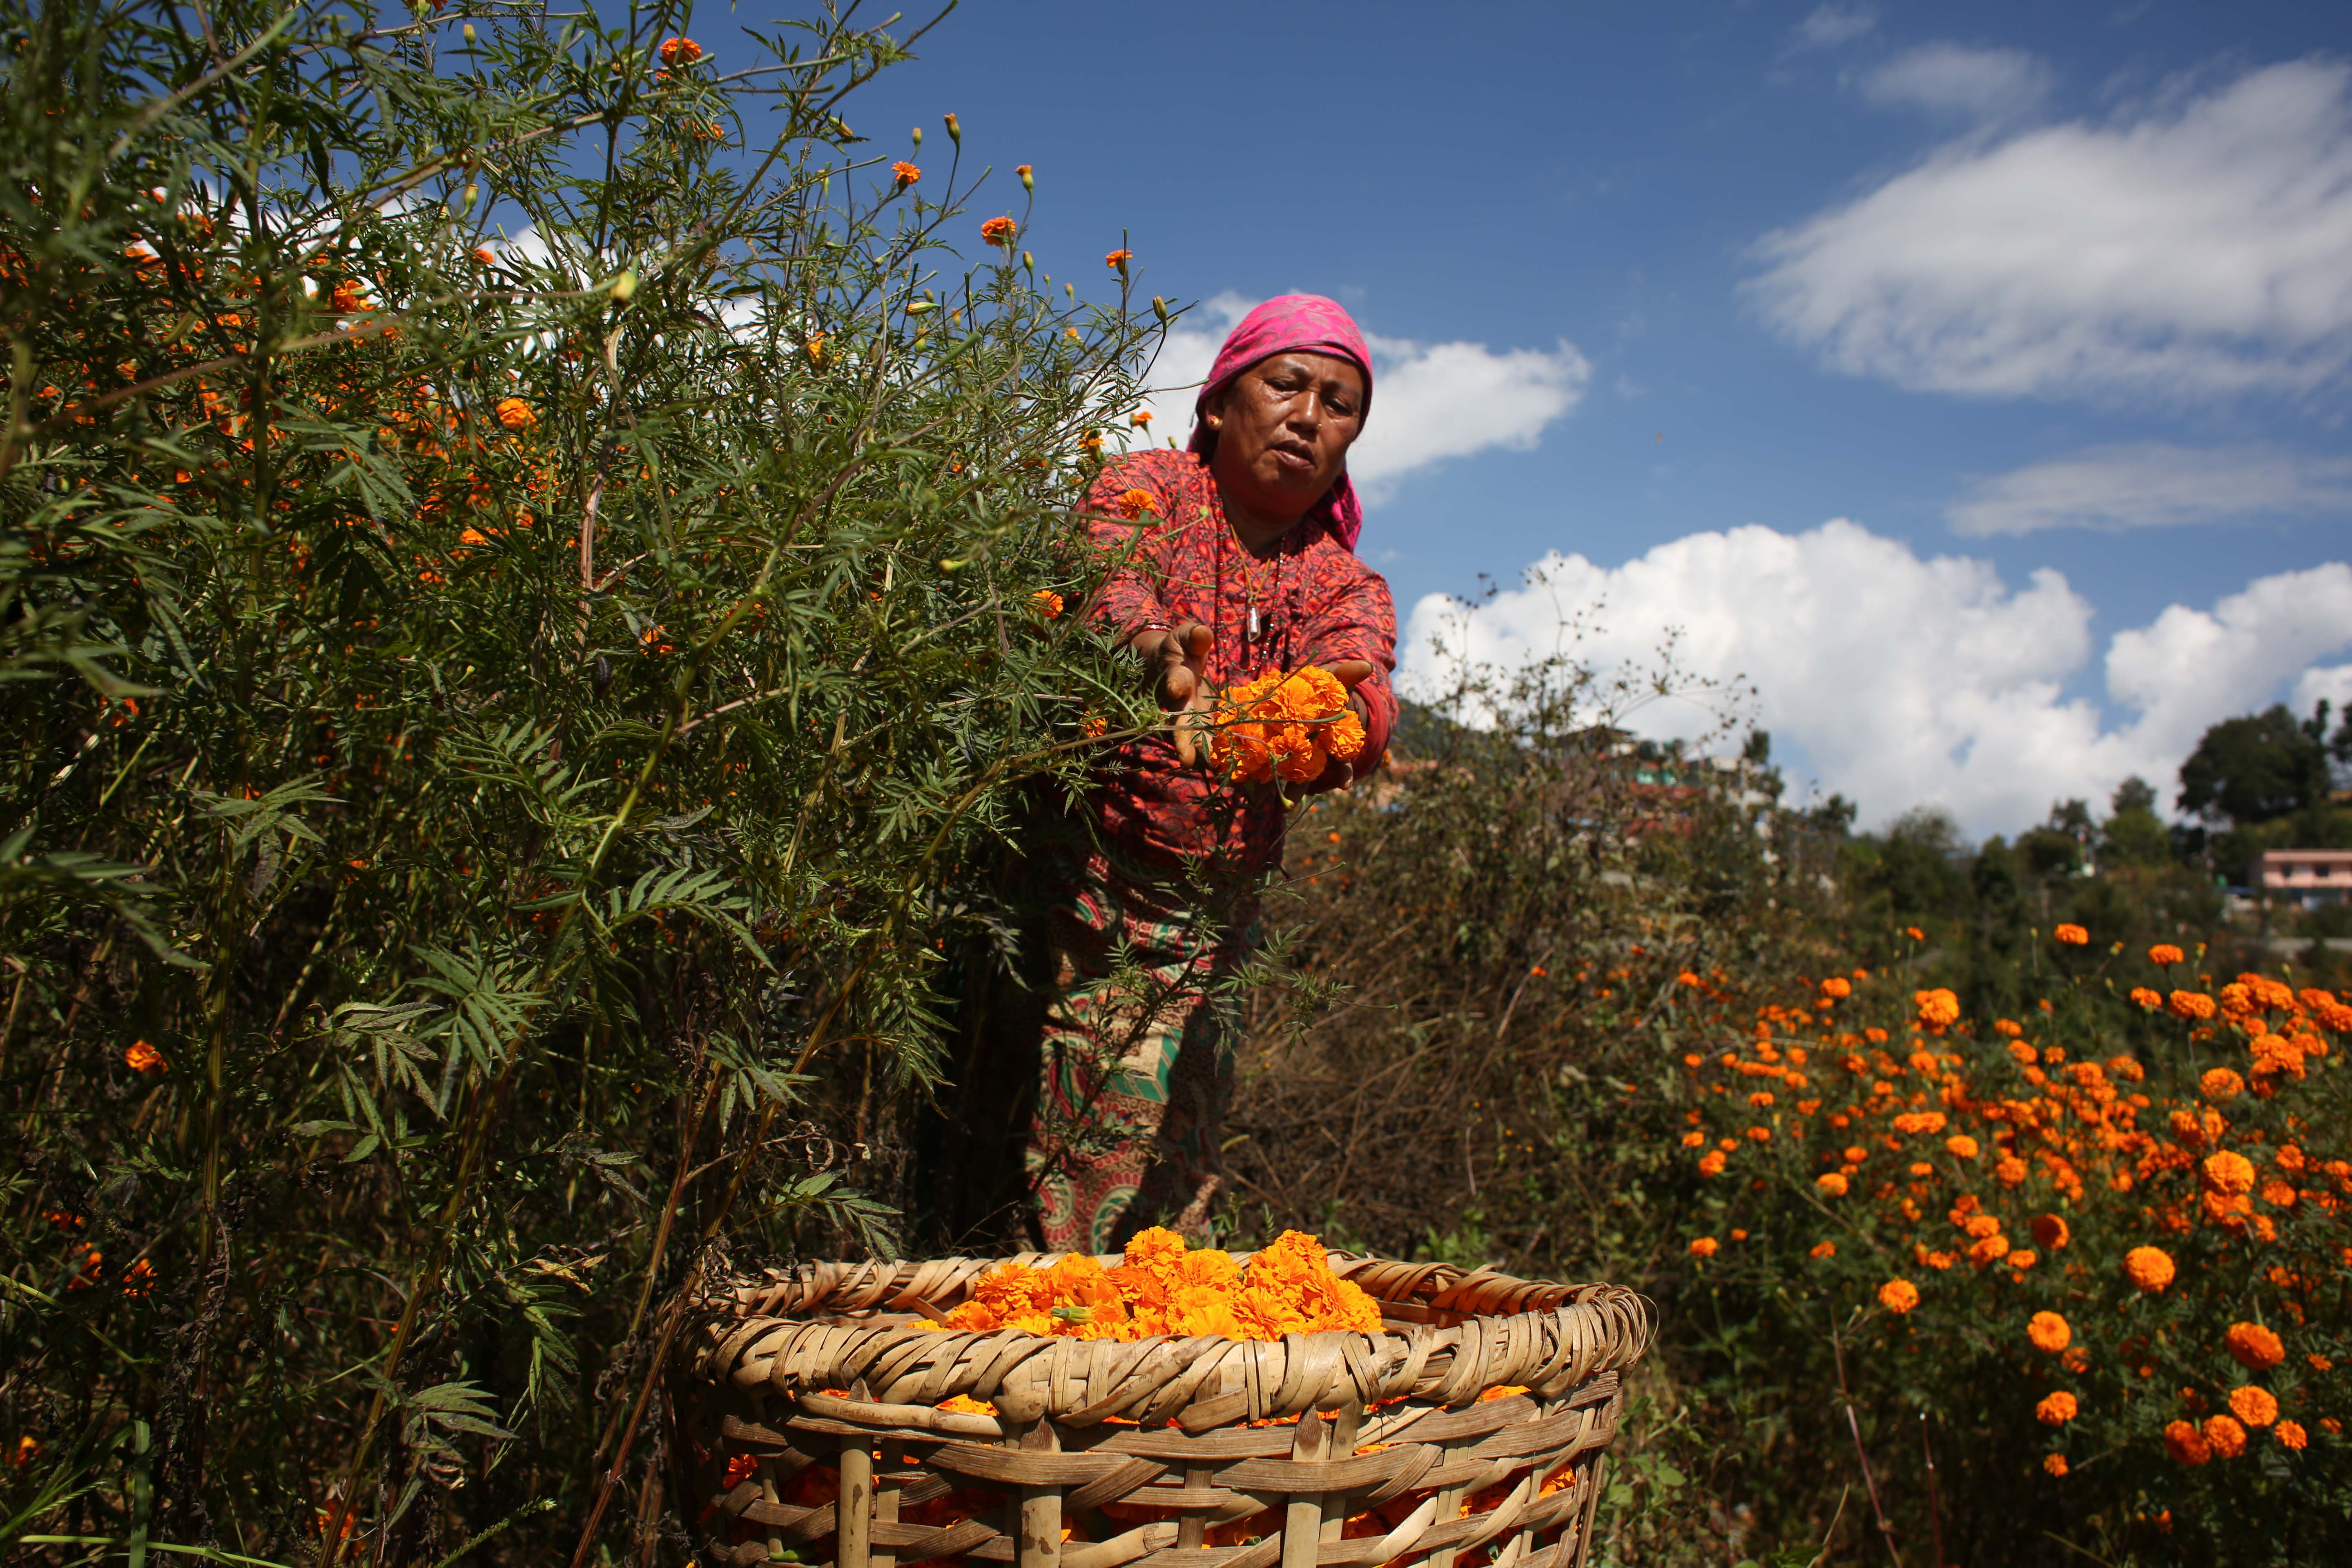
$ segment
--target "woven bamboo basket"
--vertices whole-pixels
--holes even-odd
[[[1624,1399],[1620,1378],[1647,1348],[1655,1322],[1647,1300],[1612,1285],[1571,1286],[1330,1252],[1329,1264],[1381,1304],[1383,1332],[1295,1334],[1277,1342],[1162,1337],[1130,1343],[919,1329],[917,1321],[957,1305],[991,1260],[811,1266],[735,1281],[697,1300],[668,1372],[674,1489],[711,1564],[792,1562],[834,1568],[965,1568],[953,1559],[1035,1568],[1580,1568]],[[940,1408],[961,1395],[994,1414]],[[1045,1268],[1059,1255],[1022,1254],[1018,1261]]]

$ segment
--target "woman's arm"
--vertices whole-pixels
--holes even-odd
[[[1398,703],[1390,676],[1395,664],[1395,621],[1391,594],[1383,578],[1350,559],[1357,570],[1316,612],[1307,641],[1309,661],[1334,672],[1350,686],[1350,703],[1364,726],[1367,742],[1353,763],[1334,762],[1324,775],[1307,788],[1311,791],[1343,788],[1377,769],[1397,722]]]

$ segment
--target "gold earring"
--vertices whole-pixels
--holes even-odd
[[[1222,424],[1222,415],[1212,414],[1207,417],[1207,423],[1212,430],[1220,429]]]

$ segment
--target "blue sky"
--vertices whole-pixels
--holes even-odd
[[[2062,795],[2104,795],[2126,771],[2168,777],[2206,722],[2272,699],[2352,695],[2352,445],[2345,428],[2352,351],[2352,51],[2341,6],[2245,4],[1417,5],[1199,3],[1184,7],[968,4],[850,110],[877,151],[919,123],[934,166],[947,110],[1018,212],[1012,164],[1034,164],[1039,192],[1028,245],[1051,273],[1099,289],[1103,253],[1127,234],[1144,290],[1205,304],[1167,362],[1178,380],[1240,304],[1296,288],[1339,297],[1383,347],[1383,378],[1358,466],[1375,479],[1363,552],[1390,576],[1424,677],[1440,593],[1477,593],[1483,573],[1513,591],[1448,635],[1476,656],[1504,658],[1548,643],[1554,602],[1606,596],[1595,658],[1635,657],[1678,623],[1703,674],[1748,675],[1791,771],[1861,800],[1867,821],[1940,800],[1977,831],[2014,831]],[[1548,559],[1549,591],[1517,591],[1523,571]]]

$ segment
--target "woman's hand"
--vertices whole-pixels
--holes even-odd
[[[1369,728],[1370,718],[1368,703],[1354,688],[1373,674],[1374,666],[1368,661],[1349,659],[1334,662],[1322,666],[1349,690],[1348,706],[1356,714],[1359,722]],[[1348,788],[1359,778],[1357,763],[1335,758],[1330,761],[1324,773],[1307,785],[1303,792],[1323,792]]]
[[[1214,700],[1205,675],[1205,660],[1215,645],[1213,630],[1200,622],[1181,622],[1173,630],[1147,630],[1129,643],[1143,659],[1159,705],[1177,716],[1171,723],[1172,736],[1181,764],[1193,767],[1204,753],[1206,718]]]

